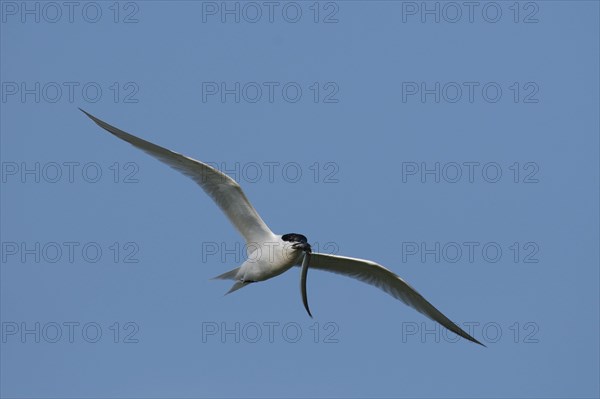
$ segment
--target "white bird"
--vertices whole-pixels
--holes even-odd
[[[308,314],[312,317],[307,301],[306,280],[309,267],[343,275],[354,278],[379,288],[393,297],[401,301],[460,336],[475,343],[485,346],[463,330],[438,310],[413,288],[397,275],[383,266],[368,260],[312,252],[311,247],[304,235],[295,233],[277,235],[272,232],[251,204],[237,182],[227,175],[204,163],[164,148],[125,132],[107,123],[80,109],[98,125],[115,136],[144,151],[194,180],[213,200],[220,208],[243,237],[251,250],[246,261],[241,266],[214,278],[235,280],[234,284],[227,293],[231,293],[249,284],[266,280],[281,274],[294,266],[301,266],[301,290],[303,303]],[[252,255],[258,253],[263,254],[257,258]]]

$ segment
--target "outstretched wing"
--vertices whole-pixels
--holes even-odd
[[[115,136],[142,150],[178,171],[193,179],[209,195],[225,214],[247,242],[263,242],[273,239],[273,234],[249,201],[237,182],[230,177],[206,164],[164,148],[125,132],[107,123],[80,109],[84,113],[98,125]]]
[[[348,276],[359,280],[378,288],[415,309],[429,318],[437,322],[449,330],[470,341],[485,346],[463,330],[438,310],[413,288],[393,272],[374,262],[361,259],[317,253],[313,253],[310,260],[310,268],[318,269]]]

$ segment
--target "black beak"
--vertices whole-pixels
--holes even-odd
[[[296,243],[298,244],[294,244],[293,247],[295,249],[300,249],[305,252],[309,253],[313,252],[312,251],[310,244],[306,243]]]

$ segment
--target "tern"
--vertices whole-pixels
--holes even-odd
[[[99,126],[115,136],[131,144],[194,180],[212,199],[223,212],[245,240],[250,252],[246,261],[242,265],[215,278],[235,281],[228,294],[253,283],[264,281],[280,275],[294,266],[301,266],[301,292],[303,304],[308,314],[312,317],[308,304],[306,284],[309,267],[354,278],[378,288],[409,306],[458,335],[472,342],[485,346],[462,329],[443,314],[400,277],[388,269],[370,260],[312,252],[311,246],[304,235],[297,233],[278,235],[272,232],[249,201],[239,184],[229,176],[202,162],[172,151],[125,132],[103,121],[80,108],[80,110]],[[252,257],[259,250],[269,256]]]

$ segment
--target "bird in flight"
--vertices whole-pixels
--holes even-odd
[[[294,266],[301,266],[301,291],[303,303],[308,315],[312,317],[308,304],[306,284],[309,267],[354,278],[376,287],[409,306],[458,335],[472,342],[485,346],[450,320],[400,277],[386,268],[372,261],[362,259],[319,253],[313,253],[306,237],[297,233],[278,235],[272,232],[259,215],[235,180],[214,168],[202,162],[169,150],[125,132],[80,109],[86,115],[99,126],[115,136],[131,144],[192,179],[210,196],[244,238],[249,249],[248,259],[240,266],[215,278],[235,281],[228,293],[241,289],[249,284],[267,280],[281,274]],[[268,256],[251,256],[259,252]]]

